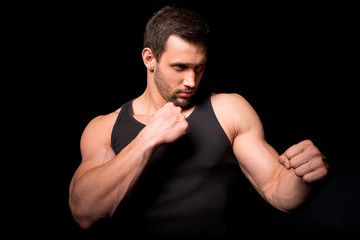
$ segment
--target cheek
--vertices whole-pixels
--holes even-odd
[[[179,86],[180,84],[181,86],[184,79],[183,73],[179,73],[174,71],[169,71],[165,76],[164,74],[164,79],[166,79],[168,85],[172,88],[178,88]]]
[[[198,86],[202,78],[203,74],[204,73],[200,73],[196,75],[196,86]]]
[[[158,69],[156,69],[155,72],[155,82],[160,91],[164,94],[170,95],[174,88],[174,86],[173,82],[171,78],[167,72],[161,71]]]

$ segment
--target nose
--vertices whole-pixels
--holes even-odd
[[[188,71],[187,71],[183,82],[184,86],[188,87],[189,88],[195,88],[196,84],[196,75],[194,71],[192,70]]]

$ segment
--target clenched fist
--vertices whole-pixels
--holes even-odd
[[[152,139],[156,141],[156,145],[159,145],[173,142],[177,140],[188,132],[189,126],[187,121],[185,117],[182,113],[182,109],[180,107],[176,107],[172,102],[168,102],[159,110],[154,114],[152,118],[149,122],[146,129],[151,136]]]
[[[287,169],[293,168],[296,175],[304,180],[304,182],[310,183],[321,179],[327,175],[328,171],[328,167],[324,161],[324,157],[315,145],[309,140],[306,140],[292,146],[283,153],[279,158],[279,162]]]

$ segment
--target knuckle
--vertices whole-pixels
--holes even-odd
[[[169,103],[167,103],[161,108],[163,109],[167,111],[167,110],[171,109],[171,103],[167,102]]]
[[[308,139],[307,139],[303,141],[302,140],[302,144],[305,146],[310,146],[314,145],[312,141]]]
[[[303,177],[304,173],[298,168],[294,169],[294,171],[295,175],[299,177]]]
[[[325,177],[323,176],[327,175],[328,171],[326,167],[324,167],[320,169],[319,170],[318,172],[320,177]]]
[[[285,161],[286,159],[290,160],[291,159],[290,155],[290,151],[288,150],[287,149],[284,153],[284,157]]]
[[[312,156],[318,160],[322,160],[322,155],[320,151],[319,151],[317,147],[313,146],[311,147],[310,147],[308,151],[309,151],[310,156]]]
[[[278,159],[278,160],[280,163],[284,163],[286,159],[285,158],[284,154],[282,155],[280,155]]]
[[[188,128],[189,126],[188,122],[185,120],[183,122],[182,120],[182,125],[184,128]]]
[[[323,172],[323,176],[326,176],[327,175],[329,171],[327,167],[325,166],[324,165]]]
[[[170,109],[171,113],[174,113],[172,114],[177,113],[178,113],[182,111],[181,107],[175,106],[172,102],[172,104],[169,109]]]
[[[313,180],[313,176],[309,174],[307,174],[302,177],[304,182],[309,183],[311,183]]]
[[[167,102],[165,105],[169,107],[174,107],[175,106],[173,102]]]
[[[183,121],[182,122],[182,128],[187,131],[189,129],[189,125],[187,121],[185,120]]]
[[[184,134],[188,133],[189,129],[188,127],[185,127],[184,132]]]
[[[291,162],[290,160],[289,164],[290,168],[294,169],[295,170],[299,168],[301,165],[297,163]],[[298,172],[299,170],[296,171]]]
[[[315,156],[318,155],[318,152],[316,147],[312,147],[312,146],[308,148],[308,152],[311,156]]]

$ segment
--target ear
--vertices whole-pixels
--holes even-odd
[[[156,59],[155,58],[153,54],[151,49],[147,47],[143,49],[142,54],[143,61],[147,69],[151,72],[153,72],[155,68]]]

